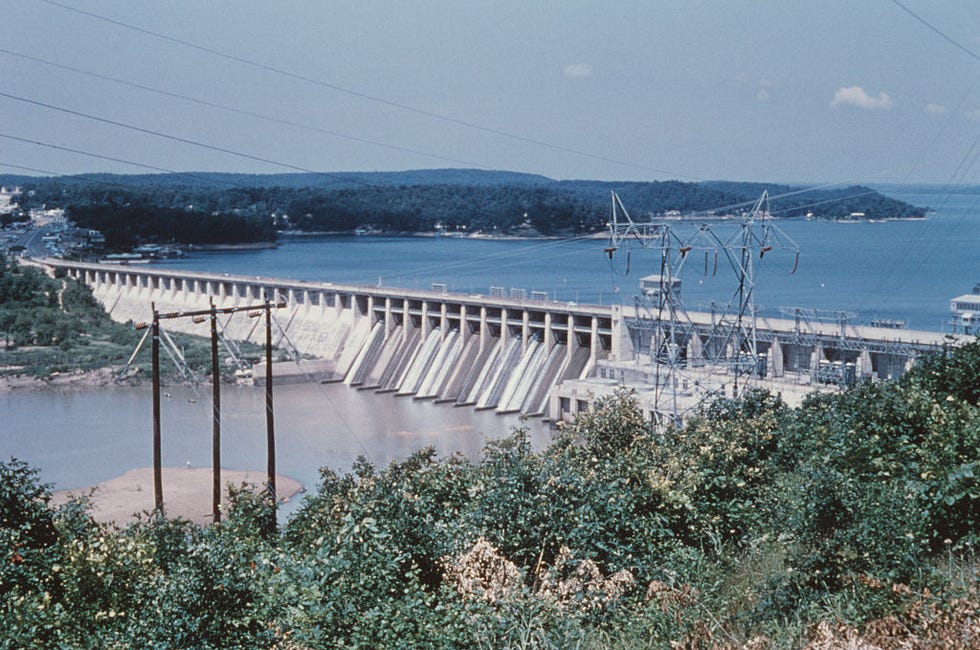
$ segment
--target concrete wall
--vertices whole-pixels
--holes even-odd
[[[653,353],[667,333],[666,324],[642,318],[634,306],[602,307],[540,300],[294,281],[271,278],[166,271],[143,266],[109,266],[58,261],[51,264],[86,283],[116,321],[150,321],[153,314],[208,309],[212,297],[219,308],[261,304],[264,300],[285,301],[287,307],[276,311],[275,344],[326,360],[331,372],[323,377],[363,388],[496,410],[567,419],[590,401],[589,394],[608,393],[612,384],[635,384],[642,393],[651,389],[650,376],[659,376]],[[773,390],[802,391],[798,386],[821,383],[849,363],[856,378],[891,379],[903,374],[917,356],[948,343],[943,334],[759,318],[756,332],[757,352],[765,358],[765,380],[775,382]],[[733,358],[730,330],[713,315],[689,312],[683,328],[670,333],[674,353],[683,358],[684,372],[698,379],[677,378],[680,394],[725,391],[743,382],[732,378],[723,358]],[[242,312],[220,317],[229,338],[264,343],[264,329]],[[180,318],[164,321],[168,330],[205,336],[208,326]],[[653,388],[655,406],[644,403],[651,412],[662,407],[663,386]],[[596,391],[581,382],[593,378]]]
[[[569,305],[565,303],[405,290],[151,269],[146,266],[115,266],[57,262],[68,275],[87,283],[115,321],[151,321],[155,311],[165,314],[208,309],[212,298],[219,309],[285,301],[287,307],[275,311],[274,344],[327,360],[332,371],[326,378],[368,388],[504,411],[544,415],[552,392],[560,381],[590,376],[596,361],[607,356],[613,336],[609,308]],[[222,329],[231,339],[264,343],[264,329],[244,312],[221,315]],[[171,331],[206,336],[209,327],[186,318],[165,319],[164,327]]]

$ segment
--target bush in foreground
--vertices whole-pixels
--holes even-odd
[[[205,529],[161,517],[146,517],[120,530],[96,524],[88,516],[84,499],[53,509],[35,471],[16,460],[0,464],[0,614],[4,647],[192,647],[196,648],[475,647],[705,647],[796,647],[827,642],[953,645],[977,643],[977,511],[980,414],[971,386],[979,356],[975,343],[927,361],[900,383],[860,386],[839,394],[812,397],[796,410],[763,392],[711,404],[682,428],[657,435],[646,426],[629,391],[599,402],[543,450],[533,450],[523,430],[488,445],[480,463],[423,450],[380,470],[362,459],[343,477],[324,469],[320,484],[279,534],[263,534],[264,508],[248,491],[235,489],[225,521]]]

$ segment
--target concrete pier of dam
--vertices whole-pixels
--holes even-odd
[[[360,388],[508,413],[547,417],[552,390],[564,380],[589,378],[594,372],[596,361],[608,357],[612,339],[610,308],[451,294],[435,291],[418,291],[150,269],[143,266],[111,266],[57,261],[51,264],[87,284],[115,321],[148,321],[152,318],[151,302],[160,313],[208,309],[212,297],[219,308],[246,305],[266,300],[285,301],[288,306],[275,314],[282,330],[273,336],[281,344],[285,339],[302,354],[313,355],[328,362],[315,376],[321,381],[342,381]],[[260,343],[263,334],[245,314],[229,314],[221,323],[229,338]],[[186,318],[166,322],[171,331],[202,335],[206,332]]]
[[[729,325],[718,315],[690,312],[682,337],[671,333],[684,373],[668,372],[655,359],[664,325],[632,305],[604,307],[552,301],[301,281],[49,260],[47,264],[88,285],[116,322],[151,320],[151,302],[161,313],[208,309],[212,298],[218,308],[248,305],[268,299],[288,303],[275,315],[280,325],[274,340],[319,358],[314,371],[301,371],[320,381],[340,381],[360,388],[471,407],[559,420],[571,418],[594,399],[624,385],[636,388],[646,415],[654,418],[668,394],[673,403],[696,403],[709,394],[719,394],[738,382],[730,369],[712,362],[712,350],[731,343],[718,335]],[[764,363],[750,381],[784,395],[791,402],[813,389],[827,389],[826,372],[847,372],[851,379],[885,380],[901,376],[919,355],[937,350],[950,340],[940,333],[764,318],[756,318],[755,350]],[[222,323],[226,337],[262,343],[264,335],[244,313],[224,315]],[[170,330],[204,336],[206,332],[187,318],[166,321]]]

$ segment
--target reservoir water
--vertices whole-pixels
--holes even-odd
[[[937,209],[927,220],[842,223],[795,220],[778,224],[801,248],[798,270],[791,274],[794,258],[787,253],[767,255],[757,274],[756,302],[765,314],[778,315],[780,306],[854,311],[863,323],[875,317],[905,320],[911,328],[948,331],[949,298],[969,291],[980,279],[978,194],[928,194],[911,190],[890,195]],[[488,240],[448,238],[318,237],[287,239],[276,249],[252,251],[194,253],[167,266],[220,273],[410,288],[430,288],[433,283],[444,284],[449,291],[487,294],[491,286],[547,292],[550,299],[582,303],[632,302],[640,276],[659,272],[659,254],[648,249],[606,259],[603,240]],[[443,456],[458,451],[475,458],[487,439],[503,436],[520,421],[515,418],[333,385],[285,385],[276,389],[276,425],[280,471],[313,488],[321,465],[345,471],[359,454],[380,466],[430,444]],[[16,456],[39,468],[43,479],[60,488],[77,488],[116,476],[128,469],[150,465],[150,396],[148,387],[83,391],[12,392],[0,398],[0,456]],[[198,396],[183,388],[171,387],[163,405],[163,461],[167,465],[209,466],[211,421],[207,388]],[[228,386],[223,390],[223,466],[233,469],[264,468],[264,415],[261,389]],[[732,275],[701,256],[690,259],[684,269],[682,295],[688,309],[704,308],[709,301],[727,302],[733,290]],[[528,422],[537,444],[544,444],[550,435],[541,422]],[[719,232],[732,232],[734,223],[716,223]]]
[[[779,228],[800,247],[799,263],[794,273],[794,255],[777,249],[757,260],[756,303],[765,315],[779,316],[781,306],[853,311],[861,322],[882,318],[905,320],[909,328],[942,331],[948,329],[950,297],[969,292],[980,279],[980,194],[891,194],[916,205],[939,208],[925,220],[875,222],[777,221]],[[660,255],[654,250],[618,251],[611,262],[604,253],[605,239],[523,240],[348,236],[286,238],[278,248],[253,251],[196,253],[165,264],[173,268],[315,281],[421,289],[440,283],[452,292],[488,294],[490,287],[546,292],[550,299],[593,304],[632,303],[641,276],[660,273]],[[689,310],[708,310],[710,301],[726,304],[735,290],[734,274],[711,254],[693,252],[682,273],[682,299]],[[724,238],[736,230],[735,222],[718,222],[711,224]],[[681,235],[692,232],[694,224],[677,223],[675,227]]]

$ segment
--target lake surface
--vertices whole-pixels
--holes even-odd
[[[911,328],[948,331],[949,298],[969,291],[980,279],[978,195],[906,193],[890,195],[938,210],[925,221],[839,223],[799,220],[779,222],[779,227],[801,247],[799,267],[792,275],[793,255],[775,250],[760,262],[755,299],[766,314],[779,315],[779,306],[852,310],[865,322],[876,317],[906,320]],[[548,292],[551,299],[584,303],[632,303],[640,276],[659,272],[659,254],[652,250],[634,250],[628,257],[618,251],[612,264],[602,252],[605,240],[535,241],[434,238],[326,237],[285,240],[276,250],[197,253],[169,263],[169,267],[234,274],[410,288],[428,288],[442,282],[451,291],[487,294],[491,286]],[[276,418],[279,470],[313,489],[321,465],[345,471],[360,453],[378,466],[432,444],[442,456],[458,450],[475,458],[487,439],[503,436],[518,422],[517,418],[361,391],[337,384],[279,386],[276,391]],[[61,488],[75,488],[111,478],[131,468],[151,465],[150,390],[146,388],[15,393],[0,397],[0,456],[16,456],[41,469],[43,479]],[[182,388],[172,388],[163,405],[163,461],[168,465],[210,466],[210,406],[208,388],[199,397]],[[264,402],[261,388],[226,387],[223,392],[223,465],[236,470],[265,468]],[[734,290],[733,274],[709,260],[707,273],[703,251],[685,261],[682,295],[689,309],[704,308],[708,301],[728,302]],[[538,422],[530,422],[537,444],[544,445],[551,434]],[[713,224],[723,236],[737,227],[732,223]],[[690,232],[691,225],[678,224],[679,232]]]
[[[969,292],[980,279],[980,212],[977,195],[893,194],[915,204],[939,207],[927,220],[849,223],[796,220],[777,221],[778,227],[800,247],[799,263],[794,273],[795,256],[787,249],[776,249],[754,262],[757,268],[755,300],[764,315],[779,316],[781,307],[853,311],[864,324],[874,318],[902,319],[913,329],[948,331],[949,298]],[[554,300],[596,304],[632,303],[641,276],[660,273],[660,252],[653,250],[618,251],[611,262],[603,252],[606,239],[540,240],[489,240],[449,238],[332,236],[284,240],[278,248],[254,251],[196,253],[164,265],[172,268],[328,282],[426,289],[439,282],[452,292],[489,294],[490,287],[546,292]],[[681,272],[683,301],[689,310],[709,309],[711,300],[724,305],[731,300],[738,283],[722,257],[716,265],[713,253],[695,250]],[[723,239],[739,227],[733,221],[710,224]],[[695,224],[677,223],[674,227],[683,238],[693,231]]]

